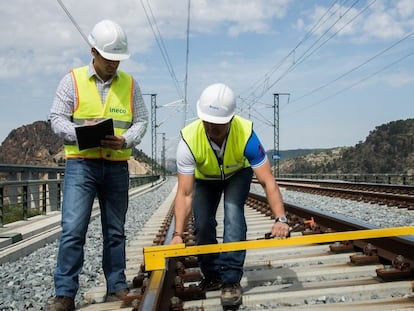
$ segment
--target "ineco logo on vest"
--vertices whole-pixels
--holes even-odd
[[[127,113],[127,110],[122,108],[114,108],[110,107],[109,110],[109,112],[114,113],[118,113],[123,114]]]

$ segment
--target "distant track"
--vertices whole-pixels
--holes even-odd
[[[304,180],[286,179],[278,179],[278,184],[288,190],[298,191],[320,195],[337,197],[370,203],[376,203],[384,205],[395,206],[401,208],[414,209],[414,186],[402,185],[375,184],[365,183],[358,183],[335,181],[319,181],[303,179]]]

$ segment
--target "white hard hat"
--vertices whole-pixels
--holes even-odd
[[[124,60],[129,58],[128,48],[127,37],[125,33],[121,27],[116,23],[110,20],[104,20],[97,23],[88,37],[88,40],[92,47],[94,47],[100,54],[104,58],[110,60],[119,61]]]
[[[197,103],[197,113],[199,118],[204,121],[211,123],[220,124],[224,124],[229,122],[235,114],[236,102],[235,96],[232,90],[226,85],[222,83],[216,83],[211,85],[204,89]]]

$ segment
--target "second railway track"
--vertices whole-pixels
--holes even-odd
[[[356,183],[332,181],[320,181],[304,179],[303,180],[285,179],[278,180],[279,185],[287,189],[296,191],[336,197],[371,203],[377,203],[383,205],[394,206],[400,208],[406,208],[410,210],[414,210],[414,186],[410,185],[373,184],[369,183]]]

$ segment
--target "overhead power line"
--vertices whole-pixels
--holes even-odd
[[[298,98],[289,102],[293,103],[296,102],[317,92],[336,82],[361,68],[376,59],[390,50],[394,48],[401,43],[414,36],[414,32],[411,32],[389,46],[382,50],[377,53],[358,65],[340,75],[336,78],[318,87]],[[411,52],[405,55],[390,63],[378,70],[361,79],[358,80],[319,101],[316,103],[307,106],[292,113],[294,113],[315,106],[328,100],[370,79],[384,71],[394,66],[407,58],[413,56],[414,52]],[[376,0],[373,0],[357,14],[350,19],[340,28],[315,49],[310,53],[306,54],[306,51],[302,56],[304,58],[291,66],[296,66],[302,62],[333,37],[341,31],[348,25],[357,18],[361,16]],[[306,50],[310,52],[310,49]],[[320,41],[320,38],[317,40]],[[353,5],[355,5],[355,1]]]
[[[184,102],[185,106],[184,113],[184,124],[182,125],[185,125],[187,118],[188,103],[187,98],[188,75],[189,54],[190,24],[191,4],[191,0],[188,0],[187,15],[187,21],[186,42],[186,54],[185,71],[184,92]]]
[[[329,18],[336,13],[336,11],[332,11],[334,7],[338,0],[335,0],[332,4],[318,20],[306,34],[302,40],[298,43],[295,46],[278,64],[274,66],[258,81],[251,88],[254,90],[244,99],[242,99],[244,103],[247,103],[249,107],[256,101],[260,99],[271,88],[278,82],[280,81],[280,77],[275,81],[271,82],[271,77],[275,72],[281,68],[283,64],[296,54],[296,52],[300,46],[304,44],[322,25],[326,23]],[[295,65],[295,60],[292,65],[288,69],[289,72]],[[342,18],[347,13],[341,14],[340,18]],[[324,19],[329,13],[330,15],[325,21]],[[317,39],[318,42],[324,34]],[[339,19],[335,22],[336,24]],[[258,94],[255,92],[258,91]]]
[[[143,0],[140,0],[143,9],[150,27],[153,33],[156,42],[158,46],[165,64],[172,79],[174,85],[180,98],[184,98],[182,90],[180,86],[173,67],[170,60],[169,56],[156,21],[156,19],[152,11],[149,1],[147,1],[147,5],[149,9],[150,15],[149,15],[147,10],[144,4]]]
[[[336,78],[318,87],[299,97],[291,101],[292,102],[296,102],[317,92],[336,82],[345,77],[351,73],[356,71],[362,67],[369,63],[393,48],[404,41],[408,39],[414,35],[414,32],[411,32],[399,40],[393,43],[393,44],[382,50],[373,56],[353,68],[342,74]],[[407,57],[403,57],[404,60]],[[400,61],[398,61],[394,63],[398,63]]]
[[[82,30],[76,21],[65,6],[61,0],[57,0],[59,4],[71,21],[73,25],[77,28],[78,31],[81,35],[85,41],[89,46],[91,46],[87,38],[87,37]]]
[[[271,77],[290,57],[295,56],[297,49],[302,45],[319,29],[330,20],[332,16],[336,15],[342,7],[337,7],[335,10],[335,5],[339,1],[334,1],[332,4],[311,28],[304,37],[288,54],[279,64],[266,74],[263,80],[260,93],[256,95],[254,91],[245,99],[242,98],[242,104],[247,102],[247,107],[250,111],[254,103],[258,101],[268,91],[272,88],[289,73],[293,71],[298,65],[303,62],[320,48],[335,35],[339,33],[347,25],[353,20],[360,16],[361,13],[355,16],[326,40],[312,51],[312,47],[313,49],[319,41],[329,33],[329,31],[343,19],[357,3],[360,0],[355,0],[344,12],[339,14],[339,17],[334,20],[333,21],[322,34],[318,36],[312,44],[299,57],[288,66],[289,67],[271,82]],[[367,7],[371,6],[376,0],[373,0]],[[259,88],[259,85],[255,90],[256,92]]]
[[[141,5],[147,18],[147,20],[153,33],[156,42],[169,72],[178,94],[180,98],[184,103],[184,108],[183,125],[185,125],[187,118],[188,105],[187,100],[188,76],[189,59],[190,47],[190,22],[191,4],[191,0],[188,0],[187,10],[186,45],[185,64],[184,87],[184,94],[176,75],[163,40],[161,33],[158,27],[157,22],[150,5],[149,1],[147,0],[148,10],[142,0],[141,0]]]
[[[353,88],[358,85],[375,76],[388,69],[407,58],[414,55],[414,52],[410,52],[404,56],[392,62],[378,70],[363,78],[339,90],[333,94],[332,94],[317,102],[302,108],[292,113],[293,114],[315,106],[324,102],[348,90]],[[414,33],[410,34],[413,35]]]
[[[303,53],[299,59],[295,61],[293,65],[275,82],[277,82],[283,78],[286,74],[296,68],[300,64],[302,63],[312,55],[335,36],[338,34],[353,21],[361,15],[366,9],[373,4],[377,0],[374,0],[367,6],[357,14],[353,17],[348,20],[341,28],[334,32],[325,40],[321,44],[314,48],[318,42],[322,40],[324,36],[328,34],[348,13],[355,6],[359,0],[355,0],[351,6],[346,9],[345,13],[340,15],[338,19],[328,27],[318,39]]]

